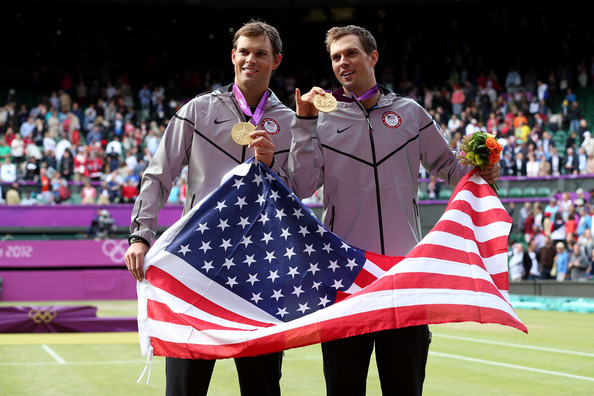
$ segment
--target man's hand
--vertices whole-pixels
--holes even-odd
[[[125,256],[125,262],[128,269],[137,281],[141,282],[144,278],[143,266],[144,262],[144,258],[149,249],[144,243],[140,242],[136,242],[131,244],[128,249]]]
[[[476,174],[481,176],[489,184],[495,184],[499,180],[500,174],[500,166],[497,162],[496,164],[491,164],[485,165],[482,169],[478,168]]]
[[[255,160],[263,163],[269,167],[271,167],[273,162],[275,146],[271,138],[266,131],[262,130],[257,130],[250,133],[250,137],[254,139],[248,146],[248,148],[255,148]]]
[[[296,110],[296,114],[301,117],[316,117],[319,111],[317,109],[314,105],[314,99],[316,95],[321,94],[327,94],[331,95],[331,93],[328,93],[319,87],[313,87],[310,91],[302,96],[298,87],[295,92]]]

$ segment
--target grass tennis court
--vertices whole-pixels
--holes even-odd
[[[431,326],[433,338],[427,370],[424,395],[490,395],[555,396],[559,395],[590,396],[594,394],[594,315],[585,313],[519,310],[518,314],[529,330],[529,335],[505,326],[464,323]],[[137,333],[75,333],[45,334],[0,334],[0,396],[41,395],[164,395],[164,358],[154,356],[150,381],[146,386],[146,373],[140,384],[135,383],[145,367],[146,359],[140,355]],[[320,349],[318,345],[286,351],[283,367],[282,391],[284,396],[316,396],[325,394]],[[217,361],[209,394],[217,396],[239,395],[233,360]],[[29,305],[45,305],[86,304],[99,306],[98,316],[136,316],[136,301],[88,301],[80,302],[25,303]],[[376,369],[371,365],[368,381],[368,396],[381,395]],[[20,305],[6,302],[1,305]]]

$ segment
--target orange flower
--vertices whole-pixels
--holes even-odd
[[[494,138],[490,137],[486,139],[485,143],[490,153],[491,152],[496,151],[499,145],[499,144]]]
[[[498,152],[492,151],[489,155],[489,163],[491,164],[495,164],[500,161],[500,156]]]

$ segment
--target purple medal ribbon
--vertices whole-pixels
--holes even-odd
[[[379,89],[379,87],[377,84],[371,88],[364,93],[360,96],[356,98],[356,99],[350,96],[346,96],[344,95],[344,91],[342,87],[332,93],[337,99],[346,102],[353,102],[356,100],[358,101],[368,99],[374,96],[378,93]]]
[[[250,122],[257,127],[264,112],[269,94],[269,90],[266,90],[261,99],[254,113],[253,114],[245,98],[240,90],[235,83],[233,86],[233,90],[235,97],[238,102],[241,109],[248,117],[251,117]]]

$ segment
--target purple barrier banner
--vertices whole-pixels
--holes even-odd
[[[0,206],[0,227],[88,227],[96,216],[98,209],[105,209],[109,211],[117,227],[123,227],[127,229],[131,222],[131,214],[133,206],[129,204],[121,204],[104,206],[94,205],[71,205],[70,204],[45,206],[39,205],[28,206],[6,205]],[[158,218],[158,222],[159,226],[170,226],[181,217],[183,209],[183,205],[165,205],[160,212]]]
[[[97,308],[93,306],[9,306],[0,308],[0,333],[24,333],[29,332],[33,333],[80,332],[115,332],[120,331],[133,332],[138,330],[136,317],[108,318],[100,318],[96,316]]]
[[[106,240],[25,240],[0,241],[0,269],[13,268],[34,268],[57,267],[61,268],[74,267],[83,267],[88,268],[99,267],[120,267],[125,265],[124,256],[128,246],[127,239],[108,239]]]

